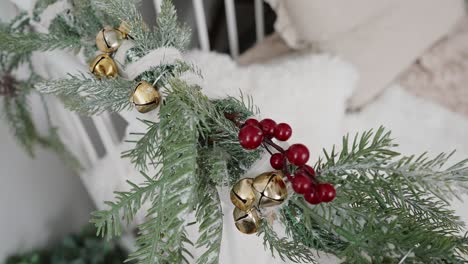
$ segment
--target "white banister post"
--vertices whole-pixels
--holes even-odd
[[[209,51],[210,49],[208,30],[208,26],[207,26],[203,3],[202,0],[193,0],[193,3],[195,14],[197,28],[199,41],[200,42],[200,46],[203,51]]]
[[[231,56],[236,59],[239,55],[238,34],[237,30],[236,17],[235,11],[234,0],[225,0],[225,9],[227,22],[228,36],[230,50]]]
[[[264,24],[264,15],[263,0],[254,0],[255,12],[256,35],[257,42],[259,42],[263,40],[265,35]]]

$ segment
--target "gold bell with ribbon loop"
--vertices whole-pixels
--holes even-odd
[[[279,205],[285,201],[288,195],[286,184],[283,180],[283,173],[280,171],[270,172],[264,173],[256,177],[253,181],[252,186],[256,193],[256,205],[260,208],[270,207]]]
[[[236,226],[239,231],[245,234],[251,234],[256,233],[260,225],[261,220],[257,211],[255,208],[251,208],[250,210],[246,211],[244,211],[236,207],[233,212],[234,221]]]
[[[110,53],[114,52],[121,46],[122,42],[125,37],[125,33],[117,29],[111,28],[113,27],[106,26],[101,31],[100,30],[96,36],[96,44],[99,50],[106,53]]]
[[[116,77],[118,73],[118,68],[116,64],[112,58],[107,54],[101,54],[96,57],[90,64],[90,70],[93,74],[99,78],[104,77]]]
[[[246,178],[239,180],[232,188],[230,194],[230,198],[232,202],[235,206],[241,210],[246,211],[250,209],[251,209],[254,204],[256,199],[256,195],[252,187],[253,179],[251,178]]]
[[[157,89],[149,83],[145,81],[140,81],[135,88],[130,100],[134,105],[137,110],[141,113],[146,113],[152,110],[157,108],[159,105],[161,100],[161,96]]]

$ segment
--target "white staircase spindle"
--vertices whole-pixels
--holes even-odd
[[[161,11],[161,9],[162,1],[164,0],[153,0],[153,3],[155,10],[157,16]]]
[[[111,126],[113,126],[111,122],[110,117],[107,113],[104,113],[98,116],[93,116],[91,117],[98,133],[106,150],[106,153],[111,154],[112,152],[115,148],[116,144],[118,144],[118,138],[115,129]]]
[[[66,144],[72,144],[72,149],[74,149],[76,154],[79,161],[83,166],[88,168],[94,166],[98,160],[98,155],[80,118],[76,113],[66,110],[60,102],[53,100],[50,104],[53,108],[58,118],[57,123],[61,124],[61,125],[67,133],[65,140]],[[76,149],[77,147],[81,150]]]
[[[209,51],[210,49],[208,30],[204,8],[202,0],[193,0],[193,5],[195,13],[196,22],[200,46],[203,51]]]
[[[227,23],[228,37],[231,56],[236,59],[239,55],[238,35],[237,31],[236,16],[235,11],[234,0],[225,0],[225,8]]]
[[[121,153],[118,147],[120,141],[117,134],[109,113],[105,112],[98,116],[92,116],[93,122],[105,148],[106,154],[110,160],[112,160],[111,164],[117,167],[116,171],[123,179],[127,176],[125,168],[120,157]]]
[[[63,122],[64,124],[67,123],[71,123],[74,127],[74,131],[78,134],[79,140],[78,142],[82,145],[87,156],[88,165],[90,166],[94,166],[97,162],[99,159],[97,152],[84,126],[82,121],[78,115],[76,113],[70,112],[69,114],[68,121]],[[63,111],[69,111],[64,109]]]
[[[264,15],[263,0],[254,0],[255,10],[255,18],[256,30],[256,34],[257,42],[259,42],[263,40],[265,35],[264,24]]]

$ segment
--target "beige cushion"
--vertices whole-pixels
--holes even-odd
[[[435,42],[450,30],[453,26],[464,14],[464,0],[356,0],[351,1],[337,0],[267,0],[277,12],[278,17],[275,28],[289,46],[296,49],[300,49],[312,46],[324,50],[335,53],[352,62],[360,72],[361,80],[357,89],[350,99],[350,108],[359,108],[377,95],[421,54]]]

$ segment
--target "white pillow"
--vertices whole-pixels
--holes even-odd
[[[295,48],[300,48],[312,45],[326,51],[334,53],[353,63],[361,74],[361,79],[350,101],[351,108],[361,107],[375,97],[400,73],[413,63],[415,59],[434,43],[448,32],[462,16],[465,12],[463,0],[448,1],[444,0],[383,0],[379,1],[367,0],[344,1],[338,0],[267,0],[274,8],[278,16],[275,27],[289,46]]]

